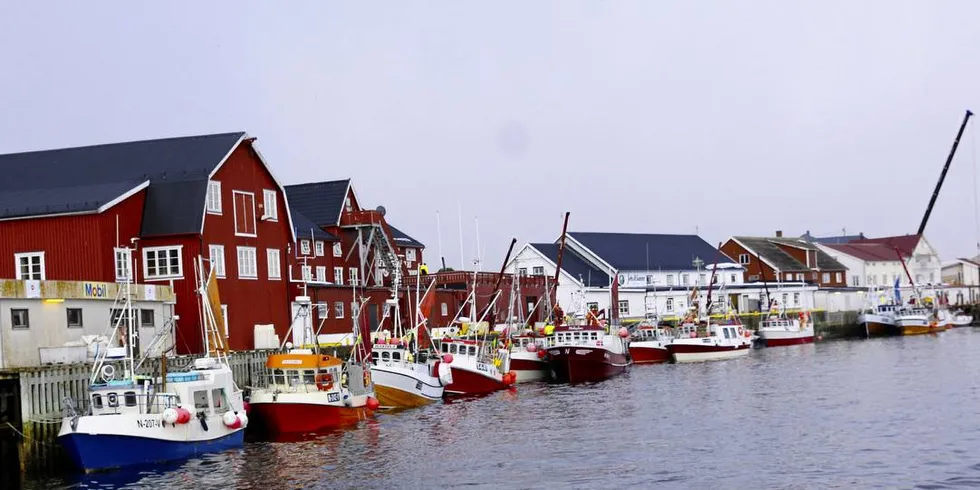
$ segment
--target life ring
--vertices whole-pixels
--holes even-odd
[[[321,373],[316,375],[315,379],[317,387],[319,391],[330,391],[333,387],[333,376],[328,373]]]

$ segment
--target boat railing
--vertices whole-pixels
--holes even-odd
[[[138,393],[132,390],[118,392],[114,391],[99,393],[90,393],[89,398],[69,399],[70,403],[63,403],[66,412],[64,416],[75,416],[71,412],[78,414],[103,415],[116,415],[125,413],[146,414],[159,414],[168,408],[175,408],[181,405],[180,397],[172,393]]]

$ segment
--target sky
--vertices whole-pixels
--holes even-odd
[[[469,269],[478,255],[485,270],[498,268],[512,236],[520,243],[556,240],[564,211],[570,211],[570,231],[698,234],[713,244],[735,235],[865,234],[872,236],[915,233],[966,109],[980,109],[980,1],[614,1],[535,1],[239,2],[9,2],[0,7],[0,153],[243,130],[249,132],[283,184],[351,178],[363,207],[386,206],[389,222],[426,244],[427,262],[436,263],[440,247],[448,265],[459,268],[461,253]],[[925,234],[944,260],[976,255],[980,232],[977,215],[976,120],[967,129]]]

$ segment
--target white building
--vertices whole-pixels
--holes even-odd
[[[973,303],[980,301],[980,262],[971,259],[959,258],[942,266],[942,282],[956,290],[950,293],[950,301],[956,304],[961,304],[966,302]]]
[[[820,249],[843,264],[848,270],[847,285],[851,287],[883,286],[892,287],[897,279],[901,285],[907,286],[909,282],[898,254],[890,246],[880,243],[867,243],[853,242],[844,244],[816,244]],[[909,254],[903,254],[904,259],[908,260]]]
[[[98,348],[106,348],[104,344],[97,347],[98,337],[105,335],[111,319],[123,312],[113,307],[121,285],[114,283],[70,281],[32,281],[0,279],[0,369],[36,366],[48,363],[63,363],[67,364],[91,360]],[[173,346],[173,309],[175,297],[170,286],[154,285],[132,285],[134,315],[138,325],[138,332],[134,343],[142,354],[154,348],[153,355]]]

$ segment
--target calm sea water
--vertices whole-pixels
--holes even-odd
[[[980,329],[966,328],[931,336],[835,342],[757,350],[742,360],[688,365],[634,366],[629,374],[598,384],[581,386],[526,384],[513,391],[380,416],[352,429],[294,443],[249,442],[246,448],[147,472],[120,472],[86,477],[61,475],[27,481],[28,488],[401,488],[612,488],[661,486],[665,488],[964,488],[980,486]]]

